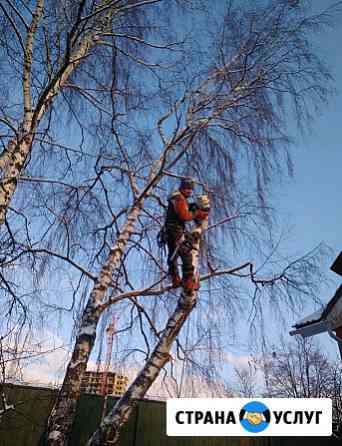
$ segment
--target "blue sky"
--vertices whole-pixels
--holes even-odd
[[[323,107],[313,123],[311,131],[304,136],[293,134],[297,141],[292,152],[294,167],[294,177],[284,181],[273,191],[273,203],[285,226],[289,223],[290,233],[283,247],[284,250],[301,255],[323,242],[332,248],[332,255],[326,260],[327,277],[333,282],[330,288],[323,289],[321,299],[325,302],[331,298],[336,286],[341,283],[341,278],[329,270],[331,263],[342,249],[342,208],[341,204],[342,180],[341,170],[342,164],[341,122],[342,110],[342,61],[340,43],[342,39],[342,20],[339,25],[333,30],[321,35],[318,40],[321,53],[328,64],[336,81],[335,85],[337,92],[330,100],[327,106]],[[336,359],[337,348],[334,342],[325,334],[316,337],[329,351]],[[323,2],[317,0],[313,2],[315,8],[327,7],[335,2],[330,1]],[[312,312],[317,308],[312,303]]]
[[[331,99],[327,107],[323,107],[313,124],[311,132],[305,136],[295,135],[297,140],[292,152],[294,165],[294,178],[284,182],[281,186],[275,189],[274,196],[274,204],[284,218],[288,217],[292,228],[292,240],[291,244],[299,253],[311,249],[321,242],[327,243],[334,251],[331,262],[342,248],[342,236],[341,225],[342,221],[341,186],[342,147],[340,130],[342,110],[342,86],[339,81],[342,77],[342,60],[339,44],[342,40],[342,22],[339,26],[320,37],[320,50],[328,64],[336,80],[337,93]],[[323,2],[315,0],[315,6],[322,6]],[[326,5],[335,3],[327,0]],[[336,276],[331,272],[332,277]]]
[[[332,296],[333,291],[341,281],[335,274],[329,271],[330,264],[342,248],[342,233],[340,229],[342,218],[342,212],[339,195],[342,160],[342,154],[339,129],[342,112],[342,88],[339,84],[339,79],[342,79],[342,64],[338,49],[338,42],[342,40],[342,18],[341,25],[335,29],[322,34],[319,38],[319,45],[321,53],[329,65],[336,80],[337,94],[331,98],[328,105],[322,108],[312,126],[312,130],[304,136],[295,133],[295,129],[290,129],[296,142],[291,152],[294,166],[294,178],[283,179],[280,185],[275,185],[272,193],[274,206],[284,229],[290,228],[290,232],[282,246],[282,252],[298,258],[315,247],[323,241],[333,249],[332,256],[326,260],[327,275],[331,278],[333,282],[330,288],[323,289],[321,299],[325,301],[329,300]],[[325,334],[317,337],[324,348],[328,350],[332,358],[337,359],[337,350],[336,343]],[[251,353],[248,339],[246,345],[232,346],[231,352],[235,355],[243,357]],[[284,326],[283,337],[290,341],[289,331],[296,320],[295,316],[287,315],[288,327]],[[318,10],[333,3],[331,0],[324,2],[313,0],[314,7]],[[312,303],[300,318],[316,310],[316,306]],[[237,328],[238,337],[242,338],[246,328]],[[279,337],[279,325],[274,336]],[[244,318],[241,322],[243,326],[246,322]]]
[[[336,80],[337,94],[331,98],[328,106],[322,108],[314,123],[311,132],[304,136],[294,134],[296,142],[292,152],[294,167],[294,177],[287,180],[283,179],[281,184],[275,187],[273,193],[273,204],[282,220],[284,228],[290,227],[291,231],[283,245],[282,252],[300,256],[309,251],[323,241],[333,249],[331,257],[327,261],[326,266],[328,275],[334,282],[330,288],[323,290],[321,298],[325,301],[329,300],[334,289],[342,280],[329,270],[329,266],[342,248],[342,237],[341,224],[342,220],[341,191],[341,176],[342,156],[340,131],[342,111],[342,86],[339,81],[342,77],[342,64],[340,46],[339,42],[342,42],[342,13],[341,24],[335,29],[321,35],[319,39],[320,50],[328,63]],[[320,342],[330,353],[332,357],[337,358],[337,350],[336,343],[325,334],[318,337]],[[317,9],[335,3],[330,0],[326,1],[314,0],[312,2]],[[242,357],[250,352],[248,350],[232,349],[233,353]],[[289,316],[288,332],[291,323],[296,321]],[[291,338],[285,331],[284,337]],[[312,304],[312,312],[317,308]]]

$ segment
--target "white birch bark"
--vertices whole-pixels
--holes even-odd
[[[167,165],[173,166],[185,153],[192,142],[195,132],[188,134],[188,127],[179,130],[170,140],[161,154],[159,159],[153,162],[147,183],[142,192],[135,191],[138,196],[131,210],[118,238],[100,272],[83,314],[71,360],[67,368],[62,387],[50,416],[48,426],[48,446],[64,446],[67,441],[72,425],[76,410],[76,406],[80,395],[80,386],[96,337],[96,330],[99,319],[105,307],[103,304],[107,291],[111,284],[112,274],[119,265],[128,241],[134,230],[134,226],[144,204],[145,199],[151,194],[163,176],[163,170],[172,152],[176,151],[179,144],[185,142],[184,146]],[[198,232],[199,238],[202,230],[200,225],[194,231],[194,236]],[[197,255],[194,250],[194,265],[197,265]]]
[[[71,360],[68,365],[63,384],[54,407],[50,415],[48,433],[48,445],[59,446],[65,445],[73,422],[77,403],[79,398],[81,381],[86,368],[89,357],[95,342],[97,325],[101,314],[101,304],[111,283],[112,275],[115,268],[119,263],[128,240],[134,229],[134,225],[141,211],[143,200],[140,203],[132,208],[126,222],[121,231],[116,243],[111,250],[102,268],[91,293],[82,318]]]
[[[129,418],[138,399],[143,398],[150,387],[158,376],[161,370],[170,359],[170,352],[173,344],[186,320],[187,320],[197,301],[197,291],[191,290],[183,289],[175,310],[169,319],[159,341],[147,362],[135,380],[129,388],[107,416],[103,420],[99,428],[88,441],[87,446],[95,446],[114,445],[118,442],[121,427],[126,423]],[[195,269],[195,273],[198,277],[198,270],[199,250],[202,232],[207,228],[207,220],[196,225],[192,232],[194,239],[192,254],[192,262]]]
[[[32,57],[34,40],[38,25],[43,13],[44,0],[38,0],[33,14],[31,23],[28,29],[24,49],[23,72],[22,83],[24,107],[23,121],[21,127],[21,131],[17,133],[16,137],[10,140],[0,158],[0,167],[3,179],[0,183],[0,226],[4,223],[8,206],[12,196],[16,188],[18,177],[23,167],[32,144],[32,132],[30,132],[32,117],[31,80]]]
[[[92,48],[96,46],[101,36],[101,31],[89,31],[69,54],[66,53],[64,60],[59,70],[41,95],[35,106],[32,105],[31,86],[31,73],[33,44],[39,21],[43,13],[44,5],[44,0],[38,0],[32,22],[27,34],[23,66],[23,91],[24,111],[23,120],[15,137],[10,140],[0,157],[0,227],[5,221],[7,210],[17,186],[18,179],[25,165],[26,160],[31,150],[34,137],[40,122],[58,94],[75,70],[89,54]],[[106,12],[104,18],[108,19],[115,13],[111,10]]]
[[[106,296],[106,293],[111,284],[112,276],[114,271],[120,264],[121,259],[128,241],[134,229],[135,224],[146,199],[156,186],[160,180],[163,161],[168,151],[174,148],[169,146],[163,153],[159,161],[155,162],[152,167],[147,185],[132,208],[116,242],[112,248],[102,268],[94,286],[83,314],[71,360],[67,368],[62,387],[50,416],[48,430],[48,439],[47,444],[50,446],[61,446],[66,444],[74,418],[77,404],[80,394],[80,389],[81,381],[87,365],[96,337],[96,331],[99,320],[103,310],[103,302]]]

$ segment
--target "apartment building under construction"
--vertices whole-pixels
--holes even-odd
[[[127,385],[128,379],[126,376],[112,372],[106,372],[86,371],[82,379],[81,384],[81,392],[100,395],[104,395],[121,396],[125,392]]]

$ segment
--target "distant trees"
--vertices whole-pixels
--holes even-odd
[[[263,358],[257,357],[250,360],[249,367],[241,367],[236,369],[236,388],[241,396],[247,397],[258,396],[277,398],[331,398],[333,405],[333,432],[336,437],[341,437],[341,402],[342,368],[340,362],[335,362],[329,359],[313,338],[303,338],[298,336],[290,342],[283,342],[270,353],[265,354]]]
[[[268,391],[270,397],[294,397],[310,398],[331,397],[334,385],[334,378],[336,370],[336,364],[331,364],[326,355],[322,353],[318,347],[310,339],[298,337],[294,343],[284,345],[284,349],[273,353],[272,359],[268,365],[269,374]]]
[[[257,371],[260,370],[260,366],[258,366],[252,360],[248,362],[248,366],[242,366],[234,368],[234,376],[235,380],[234,385],[231,386],[233,391],[239,396],[243,398],[250,398],[258,396],[260,392],[258,388],[262,387],[257,382]]]
[[[284,261],[276,255],[273,215],[267,200],[273,177],[292,170],[288,124],[290,118],[303,129],[321,104],[328,100],[332,78],[311,44],[312,33],[330,23],[331,10],[314,16],[300,4],[295,9],[286,1],[271,1],[268,5],[213,2],[210,6],[200,0],[167,2],[160,0],[42,1],[28,2],[4,1],[0,6],[0,58],[2,62],[0,135],[3,148],[0,158],[1,179],[0,198],[1,249],[0,284],[4,297],[0,305],[9,322],[0,326],[3,338],[16,332],[30,320],[31,326],[71,312],[75,322],[75,343],[62,388],[49,421],[48,445],[66,445],[80,391],[80,383],[99,333],[98,323],[110,309],[121,315],[117,336],[121,346],[121,360],[135,355],[142,368],[139,375],[88,444],[105,444],[108,439],[117,441],[121,425],[126,421],[137,398],[143,397],[162,369],[170,371],[174,354],[209,378],[217,375],[215,366],[226,343],[222,341],[221,332],[232,333],[237,316],[250,309],[255,323],[262,321],[264,307],[271,304],[280,311],[317,292],[321,249],[297,260]],[[169,192],[181,176],[195,176],[198,189],[209,194],[213,206],[209,223],[205,221],[193,226],[193,261],[201,275],[202,289],[200,300],[196,292],[178,291],[165,284],[165,269],[156,242]],[[252,298],[240,285],[248,282]],[[267,262],[272,251],[272,262]]]
[[[336,436],[341,436],[341,399],[342,369],[339,363],[331,362],[328,358],[314,342],[309,338],[305,338],[297,337],[295,342],[284,345],[282,349],[274,353],[272,359],[268,365],[268,386],[267,393],[269,397],[314,398],[332,398],[333,406],[333,429]]]

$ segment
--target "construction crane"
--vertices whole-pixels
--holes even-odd
[[[101,388],[100,392],[102,396],[106,396],[108,393],[107,389],[108,379],[108,374],[110,367],[112,358],[113,342],[115,332],[116,328],[116,317],[117,316],[113,315],[113,319],[111,323],[107,325],[106,332],[107,341],[106,350],[106,356],[102,377]]]
[[[113,342],[114,336],[116,329],[116,316],[114,315],[111,323],[109,323],[106,329],[106,336],[107,340],[106,351],[106,356],[103,373],[102,374],[101,389],[100,394],[104,397],[101,420],[103,420],[106,415],[107,411],[108,401],[108,375],[111,363],[112,358]]]

